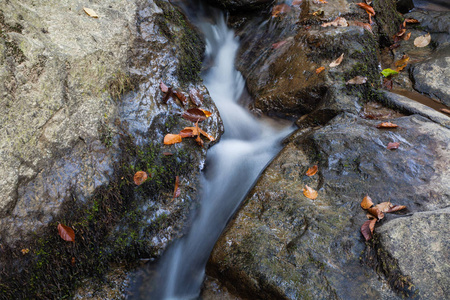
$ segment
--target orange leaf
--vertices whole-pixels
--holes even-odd
[[[409,56],[405,54],[401,59],[395,62],[395,66],[398,66],[396,67],[401,66],[407,64],[407,63],[410,59],[410,57]]]
[[[417,20],[412,18],[408,18],[404,20],[404,22],[413,24],[416,23],[421,23]]]
[[[311,167],[307,170],[306,174],[307,176],[311,176],[315,175],[318,171],[318,165],[315,165]]]
[[[407,34],[403,36],[403,40],[407,41],[408,40],[409,40],[411,36],[411,32],[408,32]]]
[[[28,253],[29,253],[30,250],[27,248],[23,248],[25,249],[21,249],[22,254],[25,255]]]
[[[189,96],[191,101],[197,106],[198,106],[202,105],[203,99],[203,97],[195,88],[191,88],[189,92]]]
[[[378,219],[380,220],[384,218],[384,213],[381,211],[376,207],[372,207],[368,209],[367,208],[368,213],[372,215]]]
[[[180,196],[181,195],[181,191],[179,187],[179,176],[176,176],[175,182],[175,186],[174,190],[173,199],[174,199]]]
[[[316,74],[318,74],[322,72],[324,69],[325,71],[325,67],[322,66],[322,67],[317,68],[316,70]]]
[[[394,128],[398,127],[398,125],[390,122],[383,122],[375,126],[378,128]]]
[[[180,143],[182,140],[182,138],[180,134],[167,134],[164,138],[164,144],[167,145],[178,143]]]
[[[405,209],[407,207],[403,205],[393,205],[392,208],[391,206],[387,212],[388,213],[390,213]]]
[[[75,234],[72,228],[69,227],[60,223],[59,223],[57,227],[59,235],[63,240],[73,242],[75,241]]]
[[[342,53],[341,56],[340,56],[335,60],[332,62],[331,62],[329,66],[331,67],[335,67],[339,65],[340,65],[343,60],[344,56],[344,53]]]
[[[75,266],[76,261],[75,257],[72,257],[71,261],[71,265],[74,266]]]
[[[285,4],[281,4],[274,6],[272,9],[272,17],[276,17],[280,14],[286,13],[290,11],[291,9],[291,7],[289,5]]]
[[[189,128],[184,128],[186,129],[181,130],[179,135],[183,138],[193,137],[193,135],[194,137],[193,130]]]
[[[398,149],[398,148],[400,144],[399,142],[389,142],[387,146],[388,151],[389,150],[393,150]]]
[[[305,188],[303,190],[303,194],[308,198],[313,200],[317,198],[318,194],[318,192],[311,188],[307,185],[305,185]]]
[[[372,34],[373,34],[372,28],[370,24],[369,23],[365,23],[357,21],[354,21],[353,24],[357,26],[362,27],[368,31]]]
[[[450,110],[445,108],[442,108],[439,110],[447,114],[450,114]]]
[[[375,12],[373,8],[367,4],[365,3],[356,3],[357,5],[366,10],[366,12],[372,15],[375,15]]]
[[[160,82],[160,88],[162,92],[167,93],[168,91],[168,87],[162,82]]]
[[[389,210],[393,205],[392,206],[391,202],[383,202],[381,203],[380,203],[376,205],[375,204],[375,208],[376,208],[382,212],[384,213],[389,211]]]
[[[212,114],[212,112],[205,110],[200,108],[201,112],[202,110],[203,112],[207,118],[211,116]]]
[[[362,204],[360,204],[363,209],[368,209],[373,206],[373,203],[371,198],[367,195],[363,198],[363,199],[361,203]]]
[[[148,174],[146,172],[142,171],[137,171],[134,176],[134,182],[136,185],[140,185],[146,181],[148,177]]]
[[[360,230],[364,237],[366,241],[370,240],[372,237],[376,221],[377,221],[377,219],[373,219],[371,220],[367,220],[362,226]]]
[[[182,117],[190,121],[195,122],[199,121],[200,122],[206,120],[207,116],[205,114],[203,110],[196,108],[191,108],[193,109],[189,109],[183,113]]]

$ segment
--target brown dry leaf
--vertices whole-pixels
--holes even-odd
[[[197,122],[197,121],[201,122],[205,120],[206,120],[207,116],[205,114],[203,110],[196,108],[191,108],[193,109],[188,109],[188,110],[184,112],[182,116],[183,118],[193,122]]]
[[[23,248],[25,249],[21,249],[22,254],[25,255],[28,253],[29,253],[30,250],[27,248]]]
[[[176,176],[175,181],[175,185],[174,189],[173,198],[174,199],[180,196],[181,195],[181,191],[179,187],[179,176]]]
[[[390,142],[389,144],[388,142],[387,149],[389,150],[393,150],[398,149],[398,148],[400,145],[400,143],[398,142]]]
[[[373,8],[369,5],[365,3],[361,3],[363,2],[359,3],[355,3],[359,6],[364,9],[365,9],[368,14],[373,16],[374,14],[375,16],[375,12]]]
[[[173,92],[172,88],[168,88],[168,90],[163,99],[163,103],[167,104],[167,102],[172,96],[173,98]]]
[[[372,237],[376,221],[377,221],[377,219],[373,219],[371,220],[367,220],[362,226],[360,230],[364,237],[366,241],[369,241]]]
[[[383,81],[383,86],[389,90],[392,90],[393,86],[393,81],[392,79],[384,78]]]
[[[383,219],[384,217],[384,213],[381,211],[375,206],[376,207],[372,207],[368,209],[367,208],[367,212],[375,217],[379,220]]]
[[[203,112],[207,118],[211,116],[212,114],[212,112],[205,110],[200,108],[201,112],[202,110]]]
[[[169,145],[179,143],[182,141],[182,138],[180,134],[167,134],[164,138],[164,143],[165,145]]]
[[[356,26],[362,27],[368,31],[372,34],[373,34],[372,27],[369,23],[365,23],[357,21],[354,21],[352,24]]]
[[[366,210],[373,206],[373,203],[371,198],[367,195],[363,198],[363,199],[360,205],[361,205],[362,208]]]
[[[394,205],[386,212],[388,213],[392,213],[397,211],[402,210],[406,208],[406,206],[402,205]]]
[[[367,77],[359,76],[357,76],[351,79],[346,82],[347,85],[352,84],[363,84],[367,82]]]
[[[210,135],[206,132],[202,130],[202,129],[198,127],[198,125],[197,123],[195,127],[185,127],[180,133],[180,134],[183,138],[186,137],[192,137],[202,135],[209,139],[210,141],[214,141],[215,139],[214,137]]]
[[[419,48],[427,46],[431,41],[431,37],[430,33],[428,33],[422,36],[417,37],[414,41],[414,45]]]
[[[320,26],[325,27],[331,26],[338,27],[345,27],[349,26],[349,25],[346,19],[342,17],[337,17],[336,19],[331,22],[324,23]]]
[[[71,261],[71,265],[74,266],[75,266],[76,261],[75,257],[72,257]]]
[[[375,126],[378,128],[394,128],[398,127],[398,125],[390,122],[383,122]]]
[[[391,202],[383,202],[381,203],[380,203],[374,206],[376,208],[382,212],[385,213],[389,211],[389,210],[393,205],[392,206]]]
[[[318,171],[318,165],[315,165],[311,167],[307,170],[306,174],[307,176],[311,176],[315,175]]]
[[[60,223],[59,223],[57,227],[59,235],[63,240],[73,242],[75,241],[75,234],[72,228],[69,227]]]
[[[450,109],[442,108],[439,110],[447,114],[450,114]]]
[[[407,64],[407,63],[410,59],[410,57],[409,56],[405,54],[401,59],[395,62],[395,66],[397,67],[402,66]]]
[[[281,14],[288,13],[291,9],[291,7],[289,5],[285,4],[281,4],[274,6],[272,9],[272,14],[271,12],[272,17],[277,17]]]
[[[139,186],[140,185],[146,181],[148,177],[148,174],[144,171],[137,171],[135,174],[133,179],[135,184]]]
[[[168,91],[168,87],[162,82],[160,82],[160,88],[162,92],[167,93]]]
[[[200,134],[198,134],[197,135],[196,140],[197,144],[203,147],[203,141],[200,136]],[[196,129],[197,134],[198,132],[200,131],[198,124],[198,120],[195,125]]]
[[[420,23],[419,21],[413,18],[408,18],[404,20],[405,23],[409,23],[413,24],[416,23]]]
[[[331,67],[335,67],[339,65],[340,65],[343,60],[344,56],[344,53],[342,53],[341,56],[340,56],[335,60],[332,62],[331,62],[329,66]]]
[[[324,69],[325,71],[325,67],[322,66],[322,67],[317,68],[316,70],[316,74],[318,74],[322,72]]]
[[[182,138],[194,137],[192,136],[194,136],[193,131],[194,130],[187,128],[189,129],[184,128],[186,129],[181,130],[179,134]]]
[[[203,102],[203,97],[195,88],[191,88],[189,91],[189,96],[191,101],[197,106],[201,106]]]
[[[324,11],[320,9],[312,13],[312,15],[318,17],[322,17],[324,15]]]
[[[85,13],[89,16],[93,18],[97,18],[99,17],[95,11],[89,8],[84,7],[83,9]]]
[[[176,95],[176,96],[181,102],[183,105],[187,105],[188,103],[188,102],[185,95],[180,91],[175,90],[175,91],[172,92]]]
[[[403,36],[403,40],[407,41],[408,40],[409,40],[411,36],[411,32],[408,32],[407,34]]]
[[[311,188],[307,185],[305,185],[305,188],[303,190],[303,194],[308,198],[313,200],[317,198],[318,194],[318,192]]]

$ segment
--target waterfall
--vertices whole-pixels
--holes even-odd
[[[238,101],[245,87],[243,76],[233,67],[239,44],[234,32],[226,26],[226,20],[222,14],[217,13],[212,23],[200,20],[196,25],[202,30],[206,40],[206,57],[213,61],[213,65],[204,76],[204,82],[220,112],[224,124],[225,132],[219,143],[208,150],[206,171],[201,176],[202,191],[200,210],[186,235],[172,244],[159,261],[158,273],[155,284],[156,288],[147,295],[140,295],[146,299],[190,299],[198,297],[205,274],[205,266],[215,243],[229,220],[261,172],[280,149],[280,140],[293,130],[289,127],[276,125],[256,118],[239,105]]]

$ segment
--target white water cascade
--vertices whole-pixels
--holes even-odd
[[[291,127],[277,125],[257,119],[237,103],[244,89],[245,83],[243,77],[234,67],[235,58],[239,43],[232,30],[227,28],[225,19],[222,14],[217,14],[213,24],[204,22],[197,24],[204,34],[207,43],[206,54],[215,62],[204,77],[204,82],[220,112],[224,124],[225,132],[220,141],[208,151],[206,169],[201,180],[202,186],[201,208],[188,233],[181,239],[170,246],[159,262],[156,281],[152,286],[157,287],[147,295],[140,295],[146,299],[194,299],[198,297],[205,274],[205,266],[214,245],[226,224],[240,204],[262,170],[281,148],[280,140],[292,131]]]

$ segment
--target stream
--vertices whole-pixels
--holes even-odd
[[[206,38],[206,59],[210,66],[203,77],[204,82],[217,106],[224,124],[225,132],[219,143],[208,151],[206,166],[201,178],[202,190],[200,211],[196,215],[191,227],[183,238],[173,243],[158,262],[155,278],[150,286],[155,287],[148,291],[140,290],[138,299],[191,299],[199,296],[205,275],[205,266],[215,243],[229,220],[264,168],[281,149],[280,140],[294,129],[289,125],[282,125],[272,120],[257,119],[238,103],[245,86],[243,76],[233,67],[239,43],[233,31],[227,28],[225,16],[216,10],[206,14],[202,11],[203,16],[207,15],[207,18],[200,16],[194,21]]]

